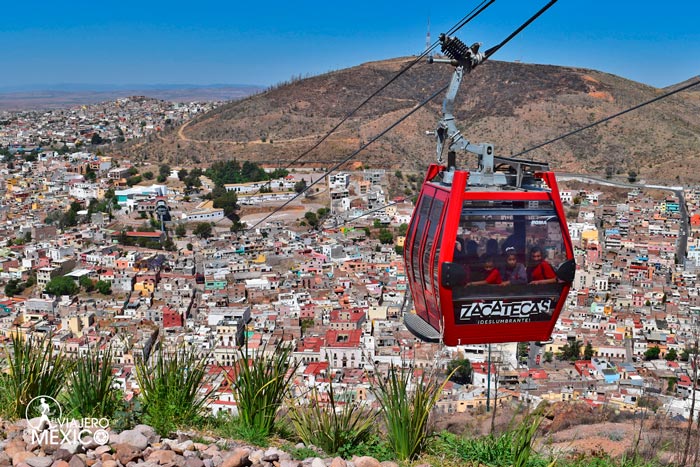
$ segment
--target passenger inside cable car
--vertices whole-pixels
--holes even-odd
[[[522,284],[526,284],[528,281],[526,266],[518,261],[518,256],[514,247],[506,247],[505,250],[506,261],[501,274],[503,281],[500,285],[502,286]]]
[[[478,247],[477,253],[482,257],[481,264],[465,262],[463,254],[456,262],[464,263],[465,281],[452,287],[454,302],[467,303],[506,299],[546,302],[549,308],[554,309],[564,285],[556,276],[555,269],[567,258],[560,224],[551,201],[494,201],[464,200],[459,226],[459,232],[469,232],[472,240]],[[495,250],[506,252],[499,256],[500,262],[490,254]],[[482,259],[489,257],[488,263]],[[493,278],[498,272],[498,279]],[[492,286],[500,283],[500,287]]]

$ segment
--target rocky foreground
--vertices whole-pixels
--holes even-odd
[[[120,433],[108,432],[108,439],[101,440],[93,428],[92,433],[81,431],[78,441],[67,429],[47,428],[40,432],[32,429],[24,419],[18,422],[0,424],[0,467],[205,467],[399,467],[395,462],[381,462],[371,457],[355,457],[351,459],[314,457],[301,460],[293,459],[288,453],[276,448],[262,449],[230,440],[181,434],[175,439],[161,438],[150,426],[140,425]],[[104,443],[99,445],[95,438]],[[195,442],[192,437],[203,442]],[[425,463],[422,467],[431,467]]]

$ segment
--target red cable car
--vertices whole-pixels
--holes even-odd
[[[455,126],[451,108],[464,71],[469,71],[483,60],[476,44],[468,48],[457,39],[442,36],[443,50],[453,60],[445,60],[457,66],[443,105],[443,116],[436,131],[438,146],[438,163],[429,167],[406,235],[404,257],[415,313],[404,313],[404,324],[420,339],[451,345],[548,340],[563,306],[575,274],[573,250],[555,177],[546,164],[494,156],[493,146],[486,144],[474,145],[465,140]],[[476,169],[457,169],[456,150],[472,152],[479,157]],[[443,165],[440,156],[446,143],[448,147],[448,163]]]

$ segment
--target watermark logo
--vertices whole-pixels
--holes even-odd
[[[34,398],[28,403],[25,412],[28,427],[31,429],[31,438],[33,443],[44,444],[62,444],[66,443],[88,445],[94,443],[98,445],[106,445],[109,441],[109,434],[107,430],[110,424],[108,418],[93,418],[69,419],[63,416],[63,410],[60,403],[53,397],[42,395]],[[33,414],[39,414],[38,416],[32,417]]]

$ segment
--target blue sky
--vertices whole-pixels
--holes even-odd
[[[78,0],[64,1],[26,1],[6,1],[0,9],[0,89],[36,84],[47,88],[58,83],[133,84],[213,83],[270,85],[298,76],[313,75],[374,60],[420,54],[424,48],[429,17],[432,40],[453,26],[479,2],[475,1],[374,1],[358,0],[342,2],[292,0],[259,2],[215,1],[107,0],[100,2]],[[495,59],[593,68],[661,88],[700,74],[700,1],[649,2],[626,0],[559,0],[540,18],[491,58]],[[496,44],[547,2],[528,0],[498,0],[480,16],[456,34],[466,43],[483,42],[483,50]]]

